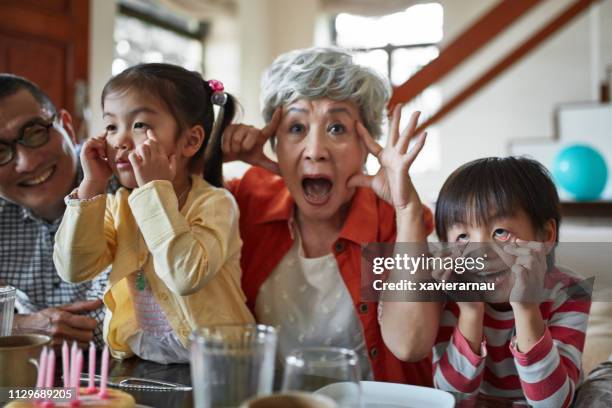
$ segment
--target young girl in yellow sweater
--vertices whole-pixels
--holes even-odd
[[[106,129],[104,134],[84,143],[80,156],[85,177],[78,188],[66,198],[67,208],[56,238],[53,260],[62,278],[71,282],[91,280],[112,263],[109,286],[104,298],[107,309],[104,327],[104,337],[115,357],[124,358],[135,354],[142,358],[162,363],[187,362],[190,355],[186,346],[189,333],[200,325],[253,322],[240,286],[240,257],[241,243],[238,226],[238,210],[234,199],[221,185],[221,132],[233,119],[235,102],[218,81],[206,81],[198,74],[170,64],[141,64],[124,71],[107,82],[102,94],[102,105]],[[113,173],[122,186],[114,195],[105,194],[107,185]],[[220,108],[215,121],[213,104],[218,104]]]

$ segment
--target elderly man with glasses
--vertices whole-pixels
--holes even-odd
[[[36,332],[50,334],[56,347],[65,340],[70,342],[74,340],[84,346],[91,340],[102,343],[101,324],[104,314],[104,308],[101,301],[107,276],[101,276],[95,281],[76,285],[63,282],[56,272],[52,259],[54,238],[65,208],[64,197],[79,183],[82,176],[78,163],[75,135],[70,114],[63,109],[58,112],[48,96],[29,80],[9,74],[0,74],[0,285],[11,285],[17,289],[16,314],[12,333]]]

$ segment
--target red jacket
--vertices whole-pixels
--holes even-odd
[[[432,386],[432,366],[429,358],[416,363],[406,363],[398,360],[384,344],[378,322],[376,302],[362,302],[360,298],[361,274],[361,244],[375,242],[396,242],[395,214],[393,208],[374,194],[370,189],[357,188],[345,224],[332,248],[344,282],[349,291],[362,328],[374,377],[377,381],[393,382]],[[282,179],[261,168],[253,167],[247,171],[242,179],[232,180],[227,186],[237,200],[240,210],[240,230],[243,243],[241,260],[242,272],[242,287],[246,295],[249,308],[254,311],[256,299],[259,289],[293,245],[288,223],[294,206],[294,202]],[[426,211],[426,218],[429,228],[433,228],[430,211]]]

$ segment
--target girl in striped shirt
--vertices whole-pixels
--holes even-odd
[[[574,278],[554,267],[553,249],[558,239],[560,215],[557,191],[545,168],[537,162],[526,158],[509,157],[480,159],[463,165],[448,178],[441,190],[436,207],[436,231],[439,239],[466,248],[473,246],[504,261],[506,268],[488,269],[495,262],[490,256],[482,279],[496,282],[496,290],[478,301],[458,294],[454,302],[384,302],[381,320],[383,335],[388,346],[399,358],[411,361],[420,359],[433,348],[434,383],[437,388],[460,393],[480,393],[511,398],[526,398],[529,404],[536,407],[565,407],[571,403],[580,376],[582,355],[590,301],[569,296],[568,286],[575,283]],[[456,279],[461,277],[451,271],[442,271],[438,279]]]

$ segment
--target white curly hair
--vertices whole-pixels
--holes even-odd
[[[280,55],[264,73],[261,84],[262,93],[261,98],[262,112],[264,120],[269,123],[276,108],[304,98],[310,100],[326,97],[338,101],[352,101],[358,107],[363,123],[373,137],[378,138],[381,134],[381,127],[385,108],[391,93],[389,81],[370,68],[355,63],[352,56],[348,51],[338,48],[313,47],[313,48],[296,50]]]

